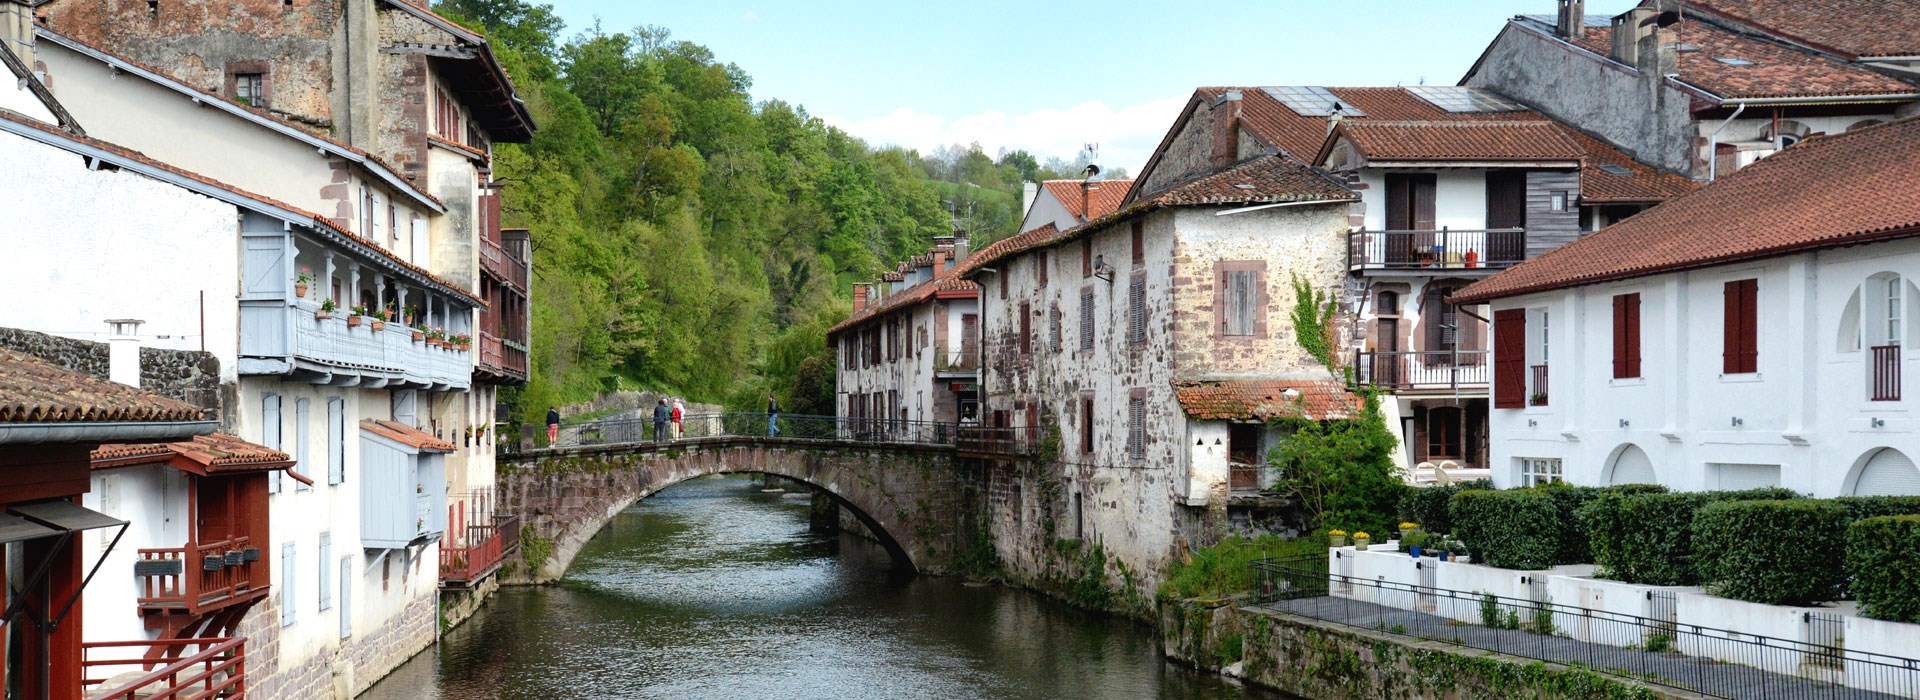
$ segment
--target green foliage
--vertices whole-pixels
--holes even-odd
[[[1796,498],[1797,494],[1784,489],[1756,489],[1751,491],[1667,493],[1608,493],[1585,504],[1576,511],[1577,520],[1587,532],[1593,558],[1603,576],[1628,582],[1652,585],[1695,585],[1699,579],[1693,555],[1692,527],[1695,511],[1702,506],[1719,501],[1750,500],[1776,500]]]
[[[1649,652],[1656,653],[1661,653],[1669,651],[1673,648],[1674,637],[1671,633],[1659,632],[1648,636],[1644,644],[1644,649]]]
[[[1337,353],[1338,344],[1332,319],[1336,308],[1335,301],[1330,293],[1315,289],[1310,281],[1293,273],[1291,282],[1295,296],[1295,303],[1291,313],[1296,343],[1337,378],[1341,377],[1340,359]]]
[[[1542,569],[1554,564],[1561,547],[1563,524],[1554,496],[1545,489],[1515,489],[1511,490],[1468,490],[1455,494],[1450,502],[1449,513],[1454,525],[1454,531],[1472,550],[1475,562],[1509,569]]]
[[[537,576],[540,570],[551,555],[554,544],[552,540],[540,537],[537,532],[531,524],[523,525],[520,535],[521,551],[523,561],[527,564],[531,573]]]
[[[1829,543],[1849,525],[1847,507],[1829,500],[1795,499],[1787,500],[1729,501],[1706,504],[1693,515],[1693,546],[1712,555],[1695,558],[1700,577],[1710,593],[1739,600],[1778,605],[1800,605],[1836,599],[1846,575],[1840,559],[1833,556]]]
[[[1861,614],[1874,618],[1901,622],[1920,623],[1920,515],[1899,515],[1868,518],[1852,523],[1846,533],[1845,565]]]
[[[1448,510],[1450,500],[1455,493],[1467,490],[1487,490],[1493,488],[1492,482],[1486,478],[1472,481],[1438,486],[1408,488],[1398,503],[1398,517],[1402,520],[1421,524],[1424,529],[1437,533],[1450,533],[1455,529]]]
[[[1361,416],[1349,420],[1315,421],[1300,419],[1282,419],[1275,421],[1292,432],[1272,453],[1269,461],[1280,470],[1278,490],[1300,501],[1313,527],[1385,534],[1394,530],[1396,506],[1408,488],[1399,477],[1390,457],[1397,442],[1385,423],[1376,397],[1366,396]]]
[[[1165,578],[1158,588],[1157,597],[1162,600],[1191,599],[1220,599],[1252,591],[1258,582],[1250,563],[1262,559],[1286,559],[1318,557],[1322,568],[1327,551],[1323,532],[1296,539],[1287,539],[1272,535],[1263,535],[1251,540],[1231,535],[1213,546],[1194,551],[1186,561],[1174,561],[1168,566]]]
[[[1847,508],[1849,520],[1856,521],[1877,517],[1897,515],[1920,515],[1920,496],[1866,496],[1862,497],[1839,497],[1831,500]]]

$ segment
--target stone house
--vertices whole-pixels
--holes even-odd
[[[1518,15],[1507,23],[1459,84],[1490,89],[1606,141],[1640,161],[1702,181],[1726,174],[1815,134],[1834,134],[1920,112],[1920,4],[1909,0],[1849,4],[1841,11],[1822,3],[1775,0],[1647,0],[1613,18],[1587,16],[1584,0],[1558,0],[1555,15]]]
[[[956,262],[969,254],[966,237],[939,237],[930,251],[903,262],[876,282],[855,284],[852,315],[828,331],[828,344],[837,350],[836,409],[841,417],[882,421],[900,428],[908,422],[952,423],[978,420],[979,348],[978,286],[955,275]]]
[[[1228,507],[1230,474],[1226,460],[1206,456],[1228,452],[1264,455],[1271,439],[1264,430],[1230,431],[1258,445],[1218,445],[1236,420],[1259,426],[1260,414],[1209,412],[1193,417],[1184,406],[1177,388],[1193,383],[1232,387],[1253,381],[1319,395],[1332,376],[1294,342],[1291,320],[1296,276],[1323,290],[1341,286],[1347,206],[1357,197],[1340,183],[1284,156],[1259,154],[1209,159],[1208,133],[1196,138],[1183,120],[1146,170],[1117,211],[1064,232],[1050,222],[990,245],[961,264],[958,274],[981,285],[983,420],[993,426],[1056,435],[1057,459],[1029,472],[1002,465],[989,469],[987,489],[995,508],[995,546],[1015,570],[1038,574],[1051,569],[1052,539],[1098,543],[1146,591],[1157,581],[1169,557],[1219,537]]]
[[[1501,487],[1561,480],[1579,484],[1660,483],[1678,490],[1735,489],[1774,485],[1822,497],[1850,495],[1920,495],[1920,441],[1904,381],[1920,294],[1920,186],[1913,165],[1920,156],[1920,120],[1909,119],[1811,139],[1681,197],[1459,291],[1456,302],[1491,304],[1493,323],[1492,477]],[[1768,206],[1785,198],[1792,208]]]

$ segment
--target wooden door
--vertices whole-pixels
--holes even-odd
[[[1386,175],[1387,197],[1386,226],[1389,231],[1430,231],[1435,229],[1435,196],[1436,176],[1431,173],[1391,173]],[[1424,249],[1432,247],[1432,240],[1417,240],[1414,236],[1403,234],[1389,236],[1386,253],[1388,263],[1408,263],[1416,261]]]
[[[1397,318],[1382,318],[1377,320],[1376,339],[1376,352],[1372,359],[1371,371],[1374,384],[1381,386],[1396,386],[1400,384],[1402,359],[1399,353],[1400,347]]]
[[[1526,171],[1490,171],[1487,176],[1487,213],[1486,228],[1491,229],[1521,229],[1525,228],[1526,188]],[[1485,263],[1512,263],[1525,260],[1525,234],[1489,234],[1486,242]]]
[[[235,516],[230,479],[219,478],[189,477],[196,485],[197,497],[196,541],[201,544],[223,541],[231,538],[235,533]]]

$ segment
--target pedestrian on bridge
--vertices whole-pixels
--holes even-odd
[[[653,413],[654,437],[656,442],[664,441],[667,436],[668,425],[671,414],[666,399],[662,398],[655,407]]]
[[[777,419],[780,409],[776,397],[770,392],[767,412],[768,414],[768,436],[775,436],[779,435],[779,430],[777,424]]]
[[[560,415],[556,408],[550,408],[547,414],[547,444],[550,446],[557,443],[558,432],[560,423]]]
[[[675,399],[671,412],[672,436],[674,440],[682,439],[684,429],[683,420],[685,411],[683,402],[679,399]]]

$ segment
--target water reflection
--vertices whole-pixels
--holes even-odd
[[[676,486],[622,513],[586,546],[561,586],[500,591],[480,614],[363,696],[379,700],[434,698],[1170,698],[1195,699],[1271,697],[1163,662],[1148,628],[1078,612],[1026,592],[937,578],[896,575],[881,547],[853,538],[815,535],[807,531],[807,500],[798,495],[767,494],[746,478],[699,479]]]

